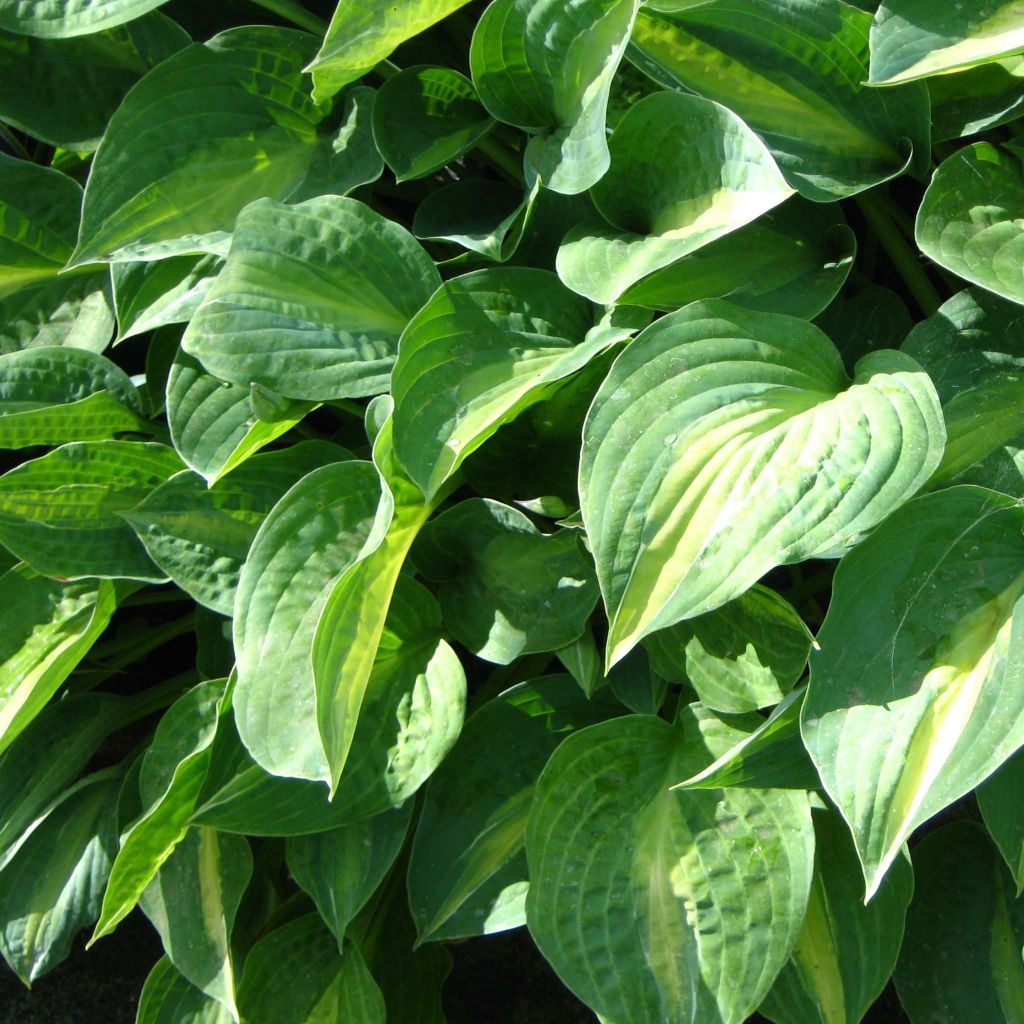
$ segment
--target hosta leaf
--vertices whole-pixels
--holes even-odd
[[[108,123],[130,89],[153,67],[190,44],[189,36],[172,20],[154,12],[124,25],[71,39],[34,38],[13,34],[23,30],[13,23],[11,7],[21,7],[23,20],[25,3],[9,0],[0,5],[0,119],[44,142],[78,152],[95,151]]]
[[[224,1006],[208,997],[180,974],[167,957],[163,957],[153,968],[147,978],[140,996],[136,1024],[230,1024],[232,1018]]]
[[[1024,212],[1024,173],[1019,155],[986,143],[978,143],[956,153],[943,162],[935,173],[917,214],[916,239],[921,251],[937,263],[968,281],[1018,303],[1024,303],[1024,231],[1020,225]]]
[[[316,407],[312,403],[290,402],[272,418],[262,419],[251,401],[255,389],[225,382],[205,372],[197,360],[179,351],[174,359],[167,382],[166,402],[168,422],[174,446],[183,460],[212,485],[243,463],[263,447],[292,428]]]
[[[239,1006],[243,1020],[259,1021],[263,1024],[309,1024],[313,1021],[334,1024],[351,1021],[363,1024],[385,1024],[385,1003],[356,945],[347,942],[340,953],[338,943],[315,913],[290,922],[271,932],[259,941],[248,954],[239,994]]]
[[[1024,497],[1024,424],[1020,416],[1024,395],[1024,312],[1020,307],[979,289],[969,289],[948,300],[935,315],[913,328],[902,349],[922,364],[934,382],[943,405],[948,437],[946,451],[932,484],[969,483]]]
[[[585,191],[602,177],[610,163],[605,134],[605,117],[611,83],[626,48],[638,4],[636,0],[586,0],[568,5],[556,0],[493,0],[476,25],[470,52],[473,79],[485,107],[496,119],[538,132],[526,150],[527,163],[549,189],[570,194]]]
[[[186,255],[153,262],[119,263],[111,266],[114,299],[118,322],[118,342],[169,324],[185,323],[193,316],[223,265],[223,261],[214,255],[197,256]]]
[[[503,425],[542,397],[545,389],[582,368],[594,357],[630,333],[630,325],[606,321],[596,326],[593,306],[567,289],[550,271],[516,267],[481,270],[446,282],[413,318],[402,336],[391,388],[395,401],[394,437],[397,457],[425,494],[434,495],[468,457]]]
[[[412,849],[408,873],[409,899],[420,942],[493,933],[525,924],[524,902],[528,885],[523,842],[534,789],[541,771],[562,740],[575,730],[621,713],[623,709],[611,698],[588,701],[568,676],[548,676],[516,686],[490,701],[468,720],[459,740],[428,786]]]
[[[501,181],[461,179],[430,193],[417,208],[413,222],[413,232],[417,238],[450,242],[497,262],[508,260],[520,244],[528,220],[542,192],[536,187],[526,195],[516,187]]]
[[[203,605],[229,617],[233,612],[238,576],[260,524],[285,492],[311,471],[347,456],[345,450],[325,442],[302,442],[283,451],[256,455],[228,477],[209,487],[196,473],[186,471],[174,475],[149,494],[139,505],[121,515],[133,526],[151,558],[175,583]]]
[[[974,134],[1006,123],[1018,117],[1024,109],[1024,93],[1021,80],[1024,76],[1024,57],[1015,56],[976,67],[954,75],[939,75],[927,81],[931,101],[933,126],[932,132],[934,141],[944,141]]]
[[[399,182],[422,177],[446,165],[474,147],[490,130],[495,122],[480,103],[472,82],[460,73],[450,68],[421,65],[404,70],[382,86],[373,109],[373,136],[379,151]]]
[[[0,354],[38,346],[64,346],[98,352],[103,351],[110,342],[115,323],[113,304],[108,274],[102,271],[83,275],[62,275],[17,291],[0,299]]]
[[[92,34],[135,19],[161,5],[167,0],[26,0],[1,0],[0,5],[0,28],[30,36],[58,38]]]
[[[362,86],[356,86],[345,92],[342,102],[342,118],[340,126],[334,134],[321,138],[305,180],[289,198],[292,203],[326,194],[344,196],[361,185],[376,181],[384,170],[384,161],[374,140],[373,115],[377,94],[375,90]]]
[[[391,54],[394,49],[407,39],[411,39],[464,5],[469,0],[404,0],[399,4],[384,0],[339,0],[320,50],[310,66],[314,82],[313,98],[318,103],[323,103],[345,86],[359,78]]]
[[[713,1024],[738,1024],[754,1011],[790,954],[803,920],[811,880],[814,842],[807,796],[803,793],[738,789],[706,792],[675,792],[667,788],[739,739],[743,733],[694,707],[684,708],[675,727],[654,717],[632,716],[588,728],[568,738],[552,756],[537,785],[526,838],[530,883],[526,912],[531,934],[562,980],[602,1016],[621,1024]]]
[[[842,818],[830,810],[813,813],[816,840],[815,873],[804,924],[792,954],[758,1012],[779,1024],[858,1024],[889,979],[899,954],[906,912],[915,884],[908,857],[899,858],[882,888],[867,906],[863,905],[861,867]]]
[[[388,601],[387,619],[383,624],[379,650],[364,684],[354,672],[337,675],[341,728],[350,728],[355,717],[350,748],[334,782],[335,802],[346,809],[346,820],[354,820],[400,806],[426,781],[452,748],[462,728],[466,696],[466,677],[458,656],[441,636],[441,611],[427,590],[407,576],[398,580],[393,595],[381,591],[379,577],[370,580],[367,602]],[[377,629],[378,612],[372,603],[366,617],[370,627],[355,625],[362,630]],[[352,623],[343,623],[343,629],[352,629]],[[358,632],[354,643],[361,642]]]
[[[157,444],[110,440],[69,443],[41,457],[22,464],[0,477],[0,541],[40,573],[68,578],[93,576],[160,581],[164,578],[120,513],[133,507],[182,466],[173,449]]]
[[[559,661],[580,687],[589,699],[605,681],[601,656],[592,629],[588,623],[581,635],[574,642],[558,649],[555,653]]]
[[[1024,965],[1020,954],[1024,939],[1024,902],[1014,898],[1013,881],[982,829],[974,822],[960,821],[948,824],[930,834],[913,851],[915,894],[907,917],[905,938],[895,976],[899,998],[912,1024],[927,1024],[940,1019],[949,1024],[972,1024],[977,1021],[1011,1024],[1024,1014]]]
[[[116,819],[113,810],[123,773],[115,767],[88,777],[67,791],[40,821],[0,871],[0,952],[9,965],[27,985],[61,963],[69,954],[79,931],[95,921],[117,845]]]
[[[928,90],[920,83],[882,92],[867,87],[870,15],[838,0],[712,0],[706,3],[666,11],[661,4],[641,9],[633,34],[631,56],[641,68],[666,85],[691,91],[726,105],[764,138],[789,182],[810,200],[830,201],[857,193],[908,169],[925,170],[930,156]]]
[[[409,320],[440,284],[440,276],[423,248],[405,229],[355,200],[326,195],[292,207],[267,200],[251,205],[239,216],[228,260],[187,329],[182,343],[184,352],[199,360],[210,373],[237,384],[261,383],[285,397],[315,401],[376,394],[386,390],[400,335]]]
[[[575,530],[563,530],[543,535],[523,512],[494,500],[473,498],[446,511],[426,527],[414,550],[414,562],[426,578],[436,582],[444,620],[454,638],[483,660],[506,665],[522,655],[561,648],[580,636],[599,596],[592,562]]]
[[[323,920],[331,930],[341,949],[347,926],[371,897],[393,864],[404,842],[414,806],[409,802],[401,809],[389,811],[326,832],[289,838],[286,849],[289,872],[301,888],[311,895]]]
[[[1024,660],[1015,639],[1021,628],[1024,587],[1024,511],[1009,497],[975,487],[956,487],[923,497],[901,509],[840,563],[827,616],[811,659],[811,681],[802,716],[802,735],[826,788],[851,827],[871,895],[914,828],[975,787],[1024,743]]]
[[[256,761],[271,773],[316,780],[327,777],[326,754],[316,726],[315,685],[310,657],[314,636],[332,591],[355,564],[380,545],[392,514],[390,495],[382,493],[379,477],[371,463],[354,461],[331,464],[308,474],[284,495],[261,525],[241,571],[235,601],[234,638],[239,677],[233,705],[240,736]]]
[[[915,323],[902,297],[893,290],[876,284],[862,276],[857,276],[814,322],[831,338],[843,357],[844,363],[851,370],[859,360],[872,351],[900,347]]]
[[[621,119],[610,139],[611,167],[590,193],[604,220],[587,221],[569,231],[556,257],[559,275],[569,288],[598,302],[612,302],[637,281],[759,217],[792,194],[764,144],[735,114],[723,107],[700,98],[662,91],[638,101]]]
[[[219,719],[230,697],[226,680],[212,680],[193,687],[162,716],[153,739],[142,760],[139,784],[144,813],[124,832],[103,900],[102,911],[91,941],[95,941],[114,930],[135,906],[149,884],[186,835],[190,818],[209,768],[212,744]]]
[[[86,191],[77,248],[70,261],[73,266],[100,261],[151,260],[193,251],[222,251],[240,209],[259,197],[285,198],[307,173],[316,143],[316,128],[323,115],[308,97],[301,69],[311,52],[313,38],[293,30],[264,27],[240,27],[222,33],[204,44],[193,44],[157,66],[130,93],[110,121],[93,162]]]
[[[43,709],[18,737],[6,745],[0,766],[0,870],[4,866],[48,809],[62,798],[108,736],[133,718],[130,704],[112,694],[92,693],[68,697]],[[53,750],[60,750],[61,757],[53,757]],[[22,591],[22,600],[28,599],[28,591]]]
[[[743,593],[771,568],[833,551],[876,525],[923,486],[940,459],[945,438],[939,402],[929,379],[911,358],[894,351],[874,352],[859,362],[851,386],[837,350],[816,327],[794,318],[749,312],[716,299],[691,305],[649,326],[620,356],[596,396],[586,420],[580,478],[582,510],[610,620],[607,654],[612,665],[645,635],[713,610]]]
[[[342,578],[327,599],[313,637],[312,664],[316,687],[316,717],[327,760],[332,797],[336,791],[353,741],[360,711],[385,629],[394,590],[412,543],[443,494],[428,502],[397,462],[392,443],[393,400],[386,395],[372,402],[365,415],[373,442],[373,460],[383,488],[381,503],[382,521],[386,528],[375,549]],[[438,651],[438,673],[444,680],[463,681],[462,670],[454,653],[445,643]],[[424,624],[434,617],[428,603],[421,608]],[[389,521],[382,514],[391,509]]]
[[[153,433],[142,417],[143,407],[137,388],[120,368],[100,355],[81,349],[48,346],[32,348],[0,355],[0,448],[15,449],[37,445],[58,445],[65,442],[109,439],[123,432]]]
[[[676,789],[712,789],[738,787],[761,789],[814,789],[818,787],[818,777],[800,738],[799,720],[806,687],[791,692],[772,710],[771,714],[707,767],[690,778],[674,784]]]
[[[1021,786],[1024,781],[1024,754],[1019,752],[1012,757],[993,775],[976,789],[977,802],[988,832],[998,847],[1013,877],[1018,898],[1024,890],[1024,804],[1020,799]]]
[[[706,706],[719,712],[734,713],[754,710],[776,704],[790,691],[804,670],[813,639],[794,608],[776,593],[762,586],[756,586],[718,609],[653,634],[644,641],[655,670],[671,682],[690,683]]]
[[[835,207],[824,207],[795,197],[746,226],[707,245],[630,287],[620,301],[668,312],[696,300],[717,297],[754,310],[781,313],[809,319],[819,314],[834,298],[847,279],[856,253],[856,239]]]
[[[987,3],[936,4],[928,0],[883,0],[871,28],[870,83],[877,85],[888,85],[961,70],[1024,50],[1024,5],[1018,0],[997,0]]]
[[[0,576],[0,599],[5,609],[4,629],[0,634],[0,750],[4,750],[41,711],[106,628],[116,608],[117,594],[113,583],[107,580],[59,581],[40,575],[25,565],[18,565]]]
[[[210,828],[192,828],[163,864],[140,898],[140,905],[160,936],[166,953],[174,965],[188,981],[222,1004],[237,1018],[235,1003],[235,975],[230,946],[233,923],[244,892],[252,874],[252,857],[247,840],[243,837],[221,834]]]
[[[269,774],[254,761],[240,740],[233,720],[230,716],[227,721],[223,721],[212,751],[210,769],[192,819],[193,824],[207,825],[223,831],[256,836],[289,836],[327,831],[342,826],[349,816],[339,800],[331,804],[326,788],[320,783]]]

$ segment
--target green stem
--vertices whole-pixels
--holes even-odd
[[[281,18],[313,34],[322,36],[326,33],[328,26],[327,22],[310,12],[294,0],[251,0],[251,2],[277,15]]]
[[[134,698],[121,721],[121,726],[125,727],[160,711],[174,703],[190,683],[194,681],[195,673],[190,671],[147,689]]]
[[[918,259],[918,255],[910,246],[877,197],[869,193],[857,196],[856,201],[869,226],[883,246],[916,302],[927,318],[933,315],[941,304],[940,296]]]

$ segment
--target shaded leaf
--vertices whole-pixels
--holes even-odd
[[[232,1017],[222,1005],[205,995],[180,974],[167,957],[163,957],[155,965],[145,981],[139,1002],[136,1024],[230,1024]]]
[[[1020,799],[1021,788],[1024,783],[1024,756],[1019,752],[1009,759],[1000,769],[981,784],[976,791],[977,802],[989,834],[997,846],[1014,879],[1017,898],[1024,892],[1024,804]]]

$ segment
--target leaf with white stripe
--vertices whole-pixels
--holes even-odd
[[[675,727],[656,717],[632,716],[587,728],[569,737],[554,754],[538,781],[526,837],[530,884],[526,913],[531,934],[562,980],[600,1015],[619,1024],[740,1024],[755,1010],[791,953],[803,921],[812,876],[814,840],[809,803],[804,792],[768,790],[677,791],[668,788],[735,743],[745,733],[695,706],[683,708]]]
[[[811,658],[811,680],[802,715],[802,735],[823,783],[853,831],[870,897],[914,829],[978,785],[1024,743],[1024,648],[1019,641],[1024,624],[1024,510],[1011,498],[982,488],[962,486],[936,492],[904,506],[839,564],[829,610]]]
[[[774,567],[826,554],[857,539],[912,496],[928,479],[941,457],[945,434],[935,387],[913,359],[894,351],[873,352],[858,363],[853,383],[847,378],[839,353],[819,329],[795,318],[746,311],[718,299],[691,305],[654,323],[622,352],[601,387],[586,419],[580,477],[582,511],[610,621],[607,656],[612,665],[648,634],[715,609],[742,594]]]

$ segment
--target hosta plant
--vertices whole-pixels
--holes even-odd
[[[562,983],[605,1024],[1019,1023],[1024,1020],[1024,314],[1024,4],[1013,0],[350,0],[238,0],[0,0],[0,676],[0,954],[26,984],[143,914],[164,946],[140,993],[139,1024],[441,1024],[452,955],[523,928]]]

